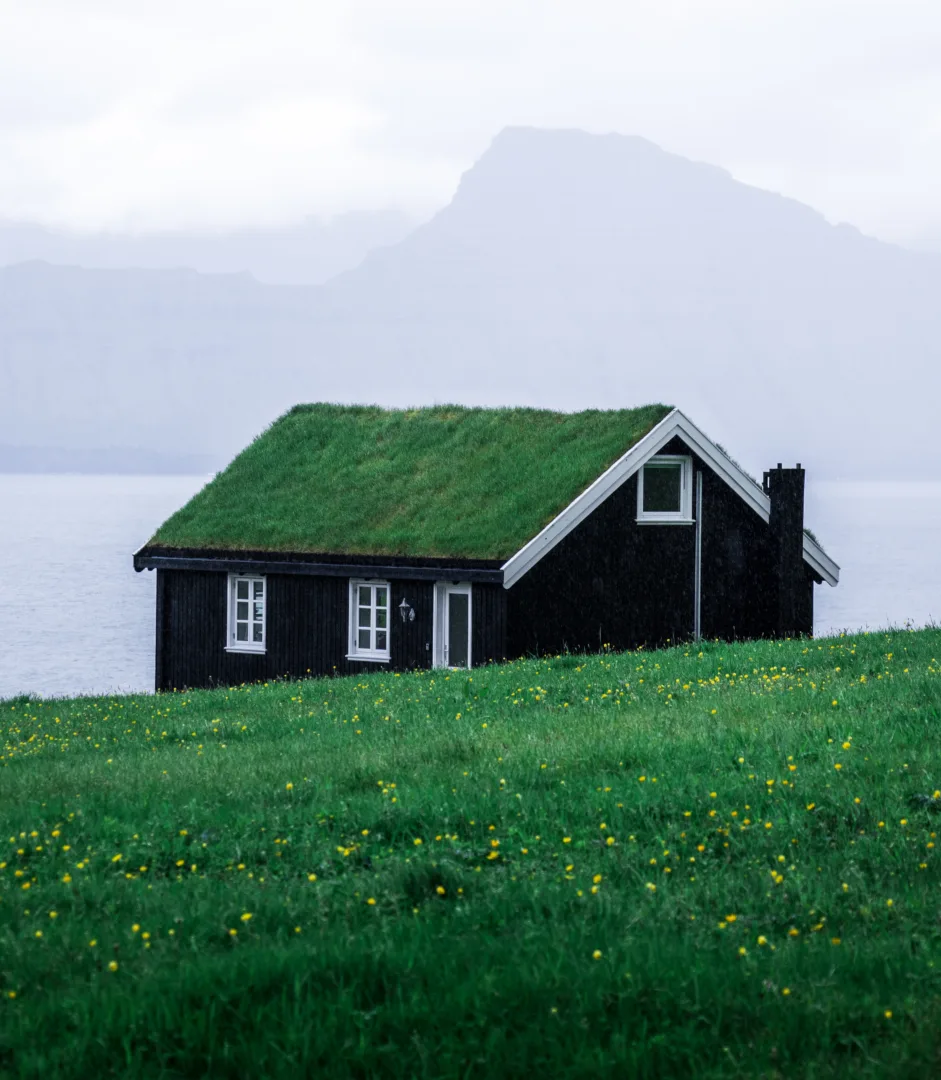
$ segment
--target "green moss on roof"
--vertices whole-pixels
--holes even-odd
[[[526,543],[605,470],[671,411],[666,405],[651,405],[629,410],[564,413],[531,409],[490,409],[443,406],[406,410],[316,404],[297,406],[274,423],[188,503],[161,526],[148,547],[485,559],[506,559]]]

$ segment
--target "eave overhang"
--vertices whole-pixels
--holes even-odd
[[[381,578],[391,580],[418,580],[451,581],[504,584],[504,572],[499,566],[489,567],[462,565],[445,561],[431,565],[427,562],[406,563],[399,561],[393,564],[380,562],[373,556],[357,562],[353,556],[347,561],[320,561],[296,557],[254,555],[247,557],[232,553],[194,554],[178,551],[171,554],[152,552],[142,549],[133,555],[133,564],[136,571],[159,569],[172,570],[195,570],[252,574],[279,574],[316,576]]]

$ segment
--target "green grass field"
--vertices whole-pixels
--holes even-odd
[[[935,832],[941,822],[941,631],[935,629],[777,643],[706,644],[669,650],[528,661],[474,671],[311,681],[172,695],[1,703],[0,720],[0,1075],[31,1077],[514,1076],[529,1068],[544,1076],[938,1076],[941,1072],[941,886]]]

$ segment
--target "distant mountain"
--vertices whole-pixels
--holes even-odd
[[[309,396],[316,383],[314,287],[261,285],[248,275],[202,275],[190,270],[89,270],[34,262],[0,270],[0,439],[12,446],[51,446],[91,450],[104,446],[133,446],[177,454],[230,454],[299,397]]]
[[[175,271],[90,271],[31,264],[0,270],[0,436],[5,442],[147,446],[174,452],[231,453],[293,401],[321,399],[401,404],[454,400],[476,404],[525,403],[566,408],[624,406],[658,399],[679,405],[754,472],[779,460],[800,460],[818,476],[935,476],[934,414],[941,381],[941,257],[880,243],[788,199],[738,183],[722,170],[668,154],[643,139],[516,128],[503,131],[463,179],[451,204],[397,244],[371,252],[360,265],[317,287],[262,286],[247,276],[211,276]]]
[[[35,224],[0,221],[0,267],[33,260],[96,269],[134,268],[153,269],[189,268],[204,273],[228,273],[247,272],[262,282],[280,284],[318,284],[358,264],[371,249],[400,241],[417,223],[397,210],[373,212],[345,213],[327,221],[310,218],[296,225],[213,233],[173,232],[135,234],[98,232],[83,233],[49,229]]]
[[[793,200],[741,184],[721,169],[668,154],[642,138],[508,128],[464,177],[451,204],[398,245],[371,254],[361,266],[327,284],[323,290],[356,327],[330,348],[331,355],[364,356],[410,373],[426,394],[468,400],[508,400],[575,408],[664,400],[682,406],[757,471],[773,460],[793,458],[832,475],[898,475],[898,466],[935,476],[934,414],[941,383],[941,258],[875,241],[848,225],[832,226],[817,212]]]

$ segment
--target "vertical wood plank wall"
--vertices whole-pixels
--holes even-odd
[[[164,571],[156,570],[155,592],[156,596],[155,609],[155,685],[158,690],[162,687],[164,675],[164,650],[166,635],[166,591],[167,579]]]
[[[710,469],[703,468],[702,572],[702,637],[728,640],[770,637],[779,635],[774,549],[768,525],[753,511]],[[809,635],[813,632],[813,573],[805,564],[805,575],[795,599],[798,632]]]
[[[266,652],[261,654],[227,652],[227,572],[218,571],[157,570],[158,611],[155,685],[159,690],[228,685],[278,678],[426,668],[432,665],[433,581],[391,581],[390,586],[390,662],[384,663],[348,660],[349,578],[267,574],[266,579]],[[501,585],[472,585],[472,659],[475,666],[505,656],[506,594]],[[398,608],[404,598],[415,611],[415,619],[402,621]]]
[[[695,524],[637,524],[637,476],[630,478],[508,592],[507,655],[597,651],[606,643],[615,649],[650,647],[689,639],[693,636],[695,591]],[[774,636],[777,632],[771,539],[767,524],[706,465],[693,454],[694,475],[703,474],[702,524],[701,633],[704,638],[738,639]],[[800,633],[813,633],[813,576],[809,568],[798,598]],[[676,439],[664,448],[664,453],[690,453],[685,444]]]
[[[506,634],[507,592],[501,584],[473,584],[472,589],[472,619],[471,652],[472,663],[474,667],[501,661],[508,657]]]
[[[637,479],[632,476],[582,523],[509,590],[507,642],[509,656],[544,653],[597,651],[607,644],[616,649],[658,644],[690,636],[693,623],[695,529],[690,525],[636,525]]]

